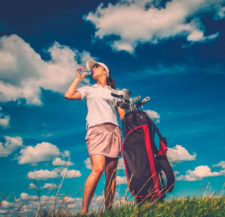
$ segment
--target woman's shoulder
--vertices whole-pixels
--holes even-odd
[[[79,89],[88,89],[86,90],[93,88],[94,85],[83,85],[78,88]]]

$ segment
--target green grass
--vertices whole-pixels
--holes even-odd
[[[120,217],[175,217],[225,217],[225,196],[204,196],[206,197],[194,198],[183,198],[177,199],[167,202],[153,202],[151,203],[147,202],[140,206],[136,205],[132,205],[122,206],[119,208],[115,208],[110,211],[99,213],[92,213],[81,216],[94,217],[109,217],[113,216]],[[77,217],[82,215],[74,215]]]
[[[33,207],[32,212],[26,213],[21,212],[22,208],[25,204],[23,203],[17,206],[17,209],[4,215],[0,215],[0,216],[31,217],[96,217],[113,217],[111,216],[120,217],[225,217],[225,196],[224,191],[219,194],[212,193],[212,194],[207,193],[202,196],[198,197],[184,197],[163,202],[156,201],[146,202],[142,204],[135,204],[133,200],[128,202],[124,197],[120,200],[114,202],[115,205],[113,209],[105,212],[101,211],[103,207],[100,207],[99,212],[95,213],[94,212],[83,215],[73,214],[74,209],[69,209],[66,202],[62,202],[56,206],[54,203],[50,206],[46,204],[40,204],[37,208]],[[0,201],[0,208],[2,208],[3,202],[5,198],[4,195]],[[102,205],[104,202],[102,200]]]

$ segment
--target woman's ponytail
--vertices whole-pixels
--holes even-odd
[[[115,82],[115,81],[110,75],[109,73],[109,76],[106,81],[107,85],[114,89],[116,89]]]
[[[112,77],[108,77],[106,82],[108,86],[109,86],[114,89],[116,89],[115,82],[115,81]]]

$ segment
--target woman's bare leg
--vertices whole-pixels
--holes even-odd
[[[104,170],[105,166],[105,156],[103,155],[90,155],[92,166],[92,171],[88,177],[85,184],[84,191],[83,195],[82,208],[80,213],[84,213],[88,212],[88,208],[91,200],[96,188],[98,182]]]
[[[105,209],[110,209],[112,208],[113,200],[115,192],[116,182],[116,173],[118,161],[118,158],[110,158],[106,157],[105,168],[106,183],[105,184],[105,193],[104,191],[105,197]]]

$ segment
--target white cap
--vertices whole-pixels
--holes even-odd
[[[105,69],[107,73],[107,77],[109,77],[109,69],[105,64],[100,62],[96,62],[95,60],[91,59],[90,59],[86,62],[86,66],[88,70],[91,70],[95,64],[97,64],[101,66]]]

